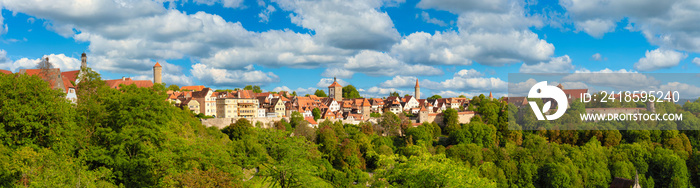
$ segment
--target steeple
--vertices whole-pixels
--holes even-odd
[[[489,100],[493,100],[493,96],[491,91],[489,94]]]
[[[157,62],[153,67],[154,77],[153,75],[154,83],[155,84],[162,84],[162,66]]]
[[[86,54],[84,51],[81,56],[81,69],[83,69],[87,68],[87,59]]]
[[[416,79],[416,83],[414,89],[415,93],[415,97],[416,99],[420,99],[420,88],[418,79]]]
[[[328,87],[329,93],[329,97],[334,99],[339,102],[342,101],[342,86],[339,84],[338,83],[336,78],[334,77],[333,83],[329,86]]]

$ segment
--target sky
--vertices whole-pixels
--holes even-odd
[[[462,95],[471,96],[493,92],[496,97],[508,95],[508,73],[574,73],[578,72],[657,73],[700,73],[700,1],[686,0],[659,1],[655,0],[623,1],[591,0],[527,1],[495,0],[488,1],[474,0],[322,0],[194,0],[188,1],[160,0],[0,0],[0,69],[16,72],[24,68],[34,68],[41,58],[48,56],[53,64],[62,70],[77,70],[80,66],[80,54],[86,52],[88,65],[107,79],[128,77],[152,80],[152,67],[158,61],[163,67],[163,80],[166,84],[187,85],[203,85],[217,89],[241,88],[247,85],[259,85],[266,91],[294,90],[301,94],[312,93],[317,89],[326,90],[335,76],[342,85],[353,84],[364,97],[383,97],[394,91],[412,95],[416,79],[420,81],[422,98],[432,95],[451,97]],[[681,88],[700,96],[699,79],[682,82],[661,82],[659,87]]]

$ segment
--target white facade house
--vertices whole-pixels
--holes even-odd
[[[403,105],[403,110],[406,111],[407,111],[414,108],[419,108],[420,106],[419,102],[414,98],[416,97],[406,97],[406,101],[404,107]]]
[[[258,117],[266,117],[266,109],[264,108],[258,108],[257,113],[258,111]]]
[[[328,106],[328,110],[330,110],[332,112],[336,112],[340,110],[340,106],[337,101],[333,100],[332,100]]]

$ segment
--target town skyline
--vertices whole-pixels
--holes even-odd
[[[676,19],[700,15],[697,11],[688,9],[696,2],[686,1],[659,4],[644,2],[629,6],[621,2],[605,6],[592,6],[576,1],[542,2],[504,1],[485,2],[395,1],[360,1],[351,3],[330,1],[319,3],[300,1],[149,1],[126,3],[100,1],[84,4],[67,1],[48,6],[38,1],[8,1],[2,1],[0,69],[17,72],[21,69],[31,69],[45,56],[55,61],[55,66],[64,71],[77,70],[80,65],[80,53],[87,53],[89,66],[108,79],[132,78],[136,80],[153,80],[151,68],[157,62],[163,65],[163,83],[181,86],[202,85],[216,89],[232,89],[257,84],[267,91],[297,91],[300,95],[311,94],[317,89],[323,90],[336,76],[342,85],[354,85],[364,97],[383,97],[394,91],[402,95],[412,93],[412,85],[417,78],[423,86],[423,98],[434,95],[449,97],[464,95],[468,97],[493,92],[495,96],[504,96],[507,92],[508,73],[554,72],[559,73],[590,72],[677,73],[697,73],[700,69],[700,41],[691,33],[696,30],[692,19]],[[601,7],[607,10],[605,14],[594,14]],[[650,12],[646,14],[635,10],[641,7]],[[674,19],[668,23],[657,20]],[[599,5],[603,2],[590,2]]]

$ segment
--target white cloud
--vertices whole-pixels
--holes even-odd
[[[339,68],[327,68],[321,75],[321,76],[326,77],[330,77],[347,78],[352,78],[354,72],[345,69]]]
[[[49,61],[53,66],[54,68],[58,68],[62,71],[67,71],[76,70],[80,69],[81,61],[78,59],[66,56],[63,54],[55,54],[45,55],[41,58],[33,59],[25,58],[21,58],[13,62],[7,56],[7,52],[4,50],[0,50],[0,69],[7,69],[13,72],[17,72],[21,69],[34,69],[44,58],[49,57]]]
[[[239,70],[229,70],[225,69],[211,68],[204,64],[198,64],[200,63],[192,65],[191,72],[193,76],[201,81],[206,85],[210,85],[228,87],[241,87],[247,85],[265,85],[272,82],[277,82],[280,80],[278,76],[271,72],[266,73],[261,71],[253,70],[255,71]]]
[[[297,95],[303,96],[306,94],[308,94],[313,95],[317,89],[317,88],[310,87],[308,88],[302,88],[300,87],[295,90],[293,90],[286,86],[281,86],[279,87],[275,87],[272,91],[278,92],[282,91],[286,91],[291,92],[296,91],[297,93]],[[324,92],[326,92],[325,90]]]
[[[395,76],[395,77],[391,79],[379,84],[380,87],[399,88],[404,87],[414,87],[416,82],[417,78],[413,76]]]
[[[501,12],[507,10],[507,6],[503,6],[507,3],[507,0],[494,0],[490,1],[470,0],[465,1],[463,0],[421,0],[417,5],[417,7],[425,9],[432,8],[438,9],[445,10],[455,13],[459,13],[473,11]]]
[[[476,70],[472,69],[466,70],[468,69],[463,69],[454,74],[454,77],[471,78],[475,78],[484,76],[484,74]]]
[[[442,70],[431,66],[421,65],[420,64],[414,65],[404,63],[385,53],[374,51],[364,50],[354,56],[347,59],[347,63],[343,64],[341,68],[342,70],[336,70],[332,69],[329,71],[340,72],[347,71],[360,72],[370,76],[383,76],[406,75],[438,75],[443,74]],[[334,72],[327,72],[323,75],[329,75]]]
[[[592,71],[585,69],[575,71],[575,74],[568,75],[560,79],[564,82],[582,82],[592,87],[597,86],[610,87],[616,90],[638,90],[647,88],[651,86],[660,84],[654,77],[628,70],[622,69],[615,71],[607,68],[599,71]]]
[[[700,58],[696,57],[695,57],[692,62],[697,65],[700,66]]]
[[[572,20],[577,30],[581,30],[595,37],[599,37],[608,32],[613,30],[616,24],[624,19],[630,24],[625,28],[631,31],[640,31],[650,43],[666,48],[684,51],[700,52],[700,36],[696,34],[700,27],[697,20],[700,16],[699,1],[687,0],[660,1],[654,0],[624,1],[591,0],[563,0],[559,2],[565,9]]]
[[[591,56],[591,60],[596,61],[603,61],[607,60],[607,57],[603,57],[600,53],[596,53]]]
[[[222,4],[223,7],[232,8],[238,8],[242,6],[242,4],[243,0],[195,0],[193,1],[199,4],[213,5],[218,3]]]
[[[455,97],[459,97],[457,96],[463,95],[468,98],[472,98],[481,94],[488,95],[488,93],[475,93],[463,92],[459,92],[448,90],[444,90],[436,93],[433,93],[433,95],[439,95],[444,98]],[[499,96],[495,94],[494,94],[494,96]]]
[[[386,12],[381,12],[382,1],[367,0],[347,1],[315,1],[293,0],[276,0],[282,10],[295,12],[290,15],[292,23],[315,31],[315,36],[324,43],[333,46],[346,49],[375,49],[379,50],[387,48],[399,39],[400,35],[395,28],[392,20]]]
[[[4,23],[4,18],[0,13],[0,35],[3,35],[7,33],[8,31],[8,25]]]
[[[641,71],[650,71],[677,66],[681,60],[685,59],[687,56],[686,54],[672,50],[658,49],[650,51],[646,50],[645,57],[641,58],[638,62],[634,64],[634,69]]]
[[[567,73],[575,68],[574,67],[571,62],[571,60],[567,54],[563,56],[551,58],[550,62],[541,62],[535,65],[531,65],[523,64],[520,69],[520,73]]]
[[[659,86],[657,90],[662,91],[667,91],[665,92],[672,91],[670,92],[677,91],[678,91],[679,96],[683,99],[697,99],[700,95],[700,87],[695,86],[684,83],[676,82],[669,82],[669,83]]]
[[[322,88],[328,88],[333,82],[333,78],[321,78],[317,84],[316,85],[317,87]],[[349,83],[341,79],[337,79],[337,81],[341,86],[345,86],[349,85]]]
[[[602,38],[602,36],[606,33],[614,31],[616,25],[614,21],[610,20],[595,19],[593,20],[588,20],[575,22],[576,31],[583,31],[588,34],[596,38]]]
[[[424,21],[428,23],[434,24],[440,26],[447,26],[447,24],[443,21],[435,18],[431,18],[429,14],[427,12],[423,11],[420,15],[421,19]]]
[[[260,19],[259,23],[260,22],[267,23],[271,14],[277,10],[272,5],[268,5],[267,8],[260,13],[259,12],[258,16]]]
[[[378,98],[387,97],[393,92],[396,92],[400,94],[400,96],[404,96],[405,94],[414,95],[413,91],[408,92],[410,91],[401,90],[393,88],[388,88],[378,87],[374,86],[366,90],[360,91],[361,96],[366,97]]]
[[[507,83],[499,78],[472,77],[467,74],[463,75],[468,77],[463,77],[458,72],[453,78],[445,80],[446,81],[436,82],[428,80],[424,80],[421,84],[421,87],[423,87],[434,90],[448,90],[459,91],[478,92],[501,91],[506,91],[507,87]]]

